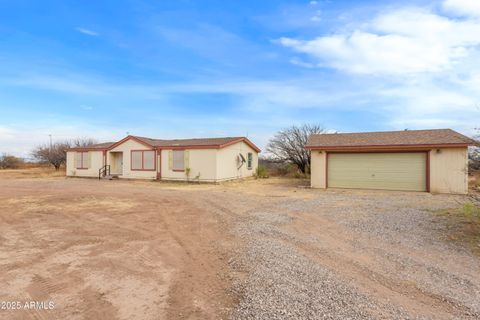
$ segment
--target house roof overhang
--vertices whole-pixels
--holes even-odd
[[[90,147],[80,147],[67,149],[66,151],[109,151],[114,149],[120,145],[130,140],[132,140],[143,145],[148,148],[153,149],[160,150],[164,149],[171,150],[196,149],[219,149],[224,148],[239,142],[244,142],[257,152],[261,152],[261,150],[247,138],[243,137],[238,138],[222,144],[189,145],[188,144],[182,145],[172,145],[158,146],[151,144],[146,141],[135,136],[130,135],[113,144],[108,147],[99,148],[94,146]]]

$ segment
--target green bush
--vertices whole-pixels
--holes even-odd
[[[264,179],[269,177],[268,171],[266,167],[262,165],[258,165],[258,166],[255,173],[255,177],[258,178]]]

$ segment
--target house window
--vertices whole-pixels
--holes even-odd
[[[88,169],[89,165],[89,156],[88,152],[76,152],[76,168],[79,169]]]
[[[247,156],[247,167],[250,171],[252,169],[253,161],[253,153],[248,153]]]
[[[173,150],[173,170],[176,171],[184,171],[185,169],[185,163],[184,150]]]
[[[155,151],[151,150],[134,150],[136,151],[131,151],[131,170],[144,171],[154,171],[155,169]]]

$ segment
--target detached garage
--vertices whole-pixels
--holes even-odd
[[[438,129],[434,130],[417,130],[382,132],[322,134],[311,136],[306,147],[311,150],[311,187],[316,188],[350,188],[392,190],[415,191],[464,194],[468,192],[468,146],[476,146],[477,142],[450,129]]]

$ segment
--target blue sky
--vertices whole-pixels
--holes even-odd
[[[247,135],[262,148],[276,131],[291,124],[318,123],[329,129],[345,132],[449,127],[471,135],[480,124],[480,2],[476,0],[415,1],[181,1],[21,1],[0,1],[0,151],[25,156],[35,144],[48,141],[49,133],[57,140],[91,136],[102,141],[121,139],[127,133],[158,138],[176,138]]]

